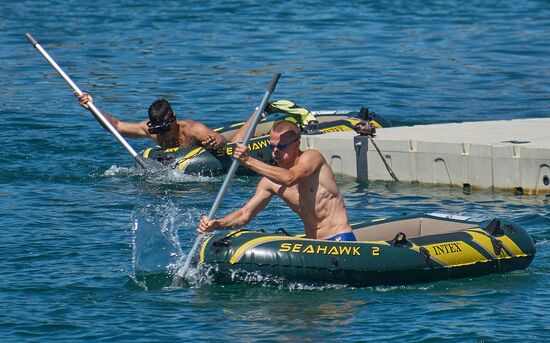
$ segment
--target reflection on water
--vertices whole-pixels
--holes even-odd
[[[352,296],[348,300],[346,295],[353,295],[353,290],[347,291],[341,288],[312,288],[293,292],[286,289],[232,285],[226,286],[213,285],[206,287],[202,287],[194,290],[195,297],[194,302],[197,307],[204,307],[216,305],[226,318],[231,322],[246,322],[249,329],[262,325],[262,337],[268,337],[275,334],[285,328],[301,331],[305,330],[319,331],[320,339],[324,332],[338,332],[339,326],[350,325],[359,312],[368,307],[369,301]],[[298,333],[294,339],[300,339]],[[290,341],[295,341],[290,337],[286,338]]]

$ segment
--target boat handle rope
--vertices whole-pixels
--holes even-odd
[[[240,229],[230,233],[219,240],[214,242],[213,244],[215,245],[218,243],[222,245],[224,244],[231,238],[237,234],[244,232],[258,232],[265,233],[265,230],[263,229],[256,230],[244,229]]]
[[[231,245],[232,244],[230,240],[230,238],[237,234],[242,232],[245,231],[252,231],[250,230],[245,229],[241,229],[230,233],[219,240],[213,242],[213,245],[217,247],[227,247]]]
[[[502,226],[504,229],[509,231],[514,234],[516,233],[516,231],[513,225],[511,224],[506,224]]]
[[[491,234],[492,236],[499,237],[505,235],[504,229],[512,233],[513,235],[516,232],[513,225],[511,224],[502,224],[500,220],[499,220],[495,218],[486,226],[485,230]]]
[[[431,259],[431,255],[428,249],[424,247],[420,247],[419,250],[419,252],[423,255],[425,262],[427,262]]]
[[[289,233],[283,228],[280,228],[276,229],[275,233],[284,235],[285,236],[294,236]]]
[[[504,233],[501,227],[501,221],[495,218],[487,225],[486,230],[493,236],[502,236]]]
[[[410,246],[410,242],[407,239],[405,233],[401,232],[397,233],[393,240],[391,242],[391,246],[397,247],[401,247]]]
[[[493,246],[494,251],[497,256],[500,255],[501,252],[503,248],[503,243],[499,240],[495,239],[491,239],[491,242]]]

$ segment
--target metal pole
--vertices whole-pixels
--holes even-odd
[[[257,125],[261,118],[261,113],[263,113],[271,95],[281,75],[280,73],[275,73],[272,78],[260,105],[255,113],[253,121],[246,134],[242,144],[246,146],[253,135]],[[214,217],[220,205],[239,164],[238,160],[234,159],[231,165],[227,175],[220,189],[208,215],[208,220],[212,220]],[[175,278],[172,284],[173,287],[180,287],[190,266],[191,261],[202,240],[204,235],[199,235],[196,240],[182,268],[177,271]]]
[[[97,109],[93,103],[89,103],[89,109],[93,116],[110,131],[115,137],[130,153],[136,160],[139,165],[145,169],[147,169],[147,167],[143,157],[136,152],[127,142],[122,136],[112,125],[101,112]],[[59,66],[53,59],[29,33],[26,33],[26,37],[33,45],[46,59],[63,78],[66,81],[76,94],[82,95],[82,92],[79,88]]]

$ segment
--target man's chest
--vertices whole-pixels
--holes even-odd
[[[280,187],[277,193],[294,211],[298,212],[301,208],[308,207],[315,204],[317,192],[315,191],[315,187],[308,185],[303,184],[301,185],[296,185],[289,187]]]

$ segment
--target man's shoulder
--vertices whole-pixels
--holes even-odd
[[[184,132],[193,131],[197,126],[198,125],[202,125],[198,122],[190,119],[186,119],[182,120],[177,120],[178,125]]]
[[[303,161],[317,162],[321,163],[325,161],[324,157],[320,151],[313,149],[309,149],[304,151],[303,151],[300,157],[300,162]]]
[[[177,121],[178,125],[183,126],[190,125],[192,125],[198,122],[195,121],[190,119],[178,119]]]
[[[320,155],[322,156],[321,152],[317,150],[313,149],[307,149],[302,152],[302,155],[311,155],[309,156],[316,155]]]

